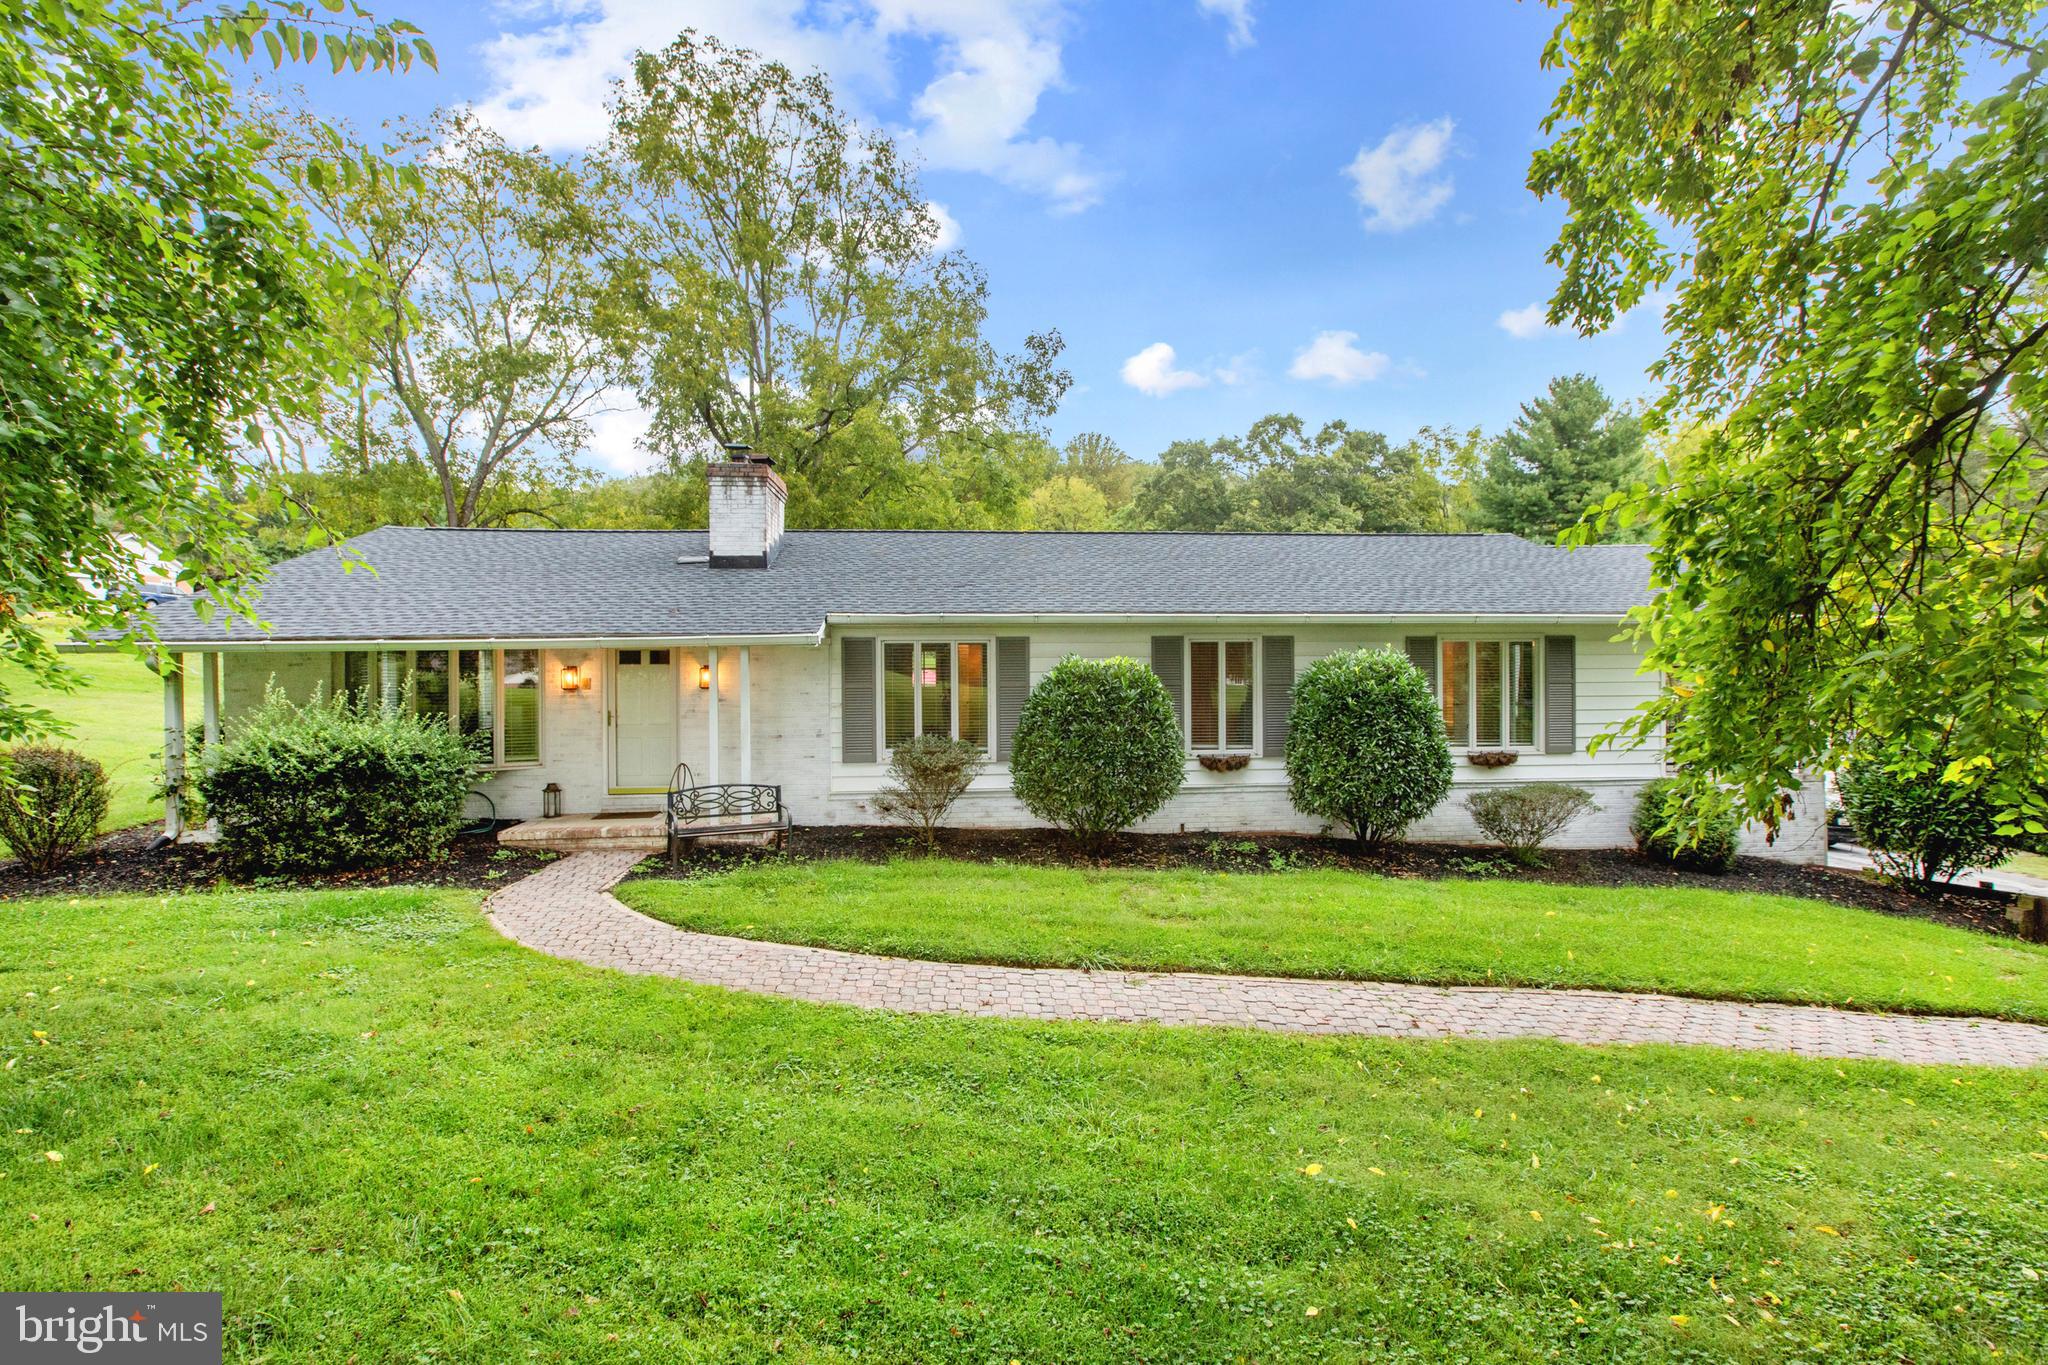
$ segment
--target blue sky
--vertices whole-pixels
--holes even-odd
[[[924,161],[924,189],[992,280],[991,339],[1011,348],[1029,331],[1057,326],[1076,385],[1051,426],[1057,438],[1098,429],[1143,458],[1179,437],[1231,434],[1273,410],[1407,435],[1427,424],[1501,426],[1556,373],[1586,370],[1623,398],[1642,395],[1659,340],[1655,311],[1643,310],[1598,339],[1551,332],[1523,311],[1549,296],[1554,274],[1542,259],[1561,215],[1522,186],[1556,76],[1538,65],[1555,13],[1540,5],[1474,0],[1419,5],[1372,0],[819,0],[523,0],[499,6],[388,0],[376,8],[417,22],[436,44],[442,71],[306,81],[315,106],[370,128],[385,116],[472,102],[514,139],[571,150],[600,136],[605,89],[629,54],[690,26],[827,73],[858,115],[894,130]],[[622,417],[601,431],[597,463],[632,468],[633,421]]]

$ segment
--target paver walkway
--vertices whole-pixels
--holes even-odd
[[[609,852],[572,855],[488,898],[485,911],[500,933],[541,952],[594,965],[801,1000],[917,1013],[1251,1027],[1279,1031],[1407,1037],[1549,1037],[1574,1042],[1703,1044],[1827,1057],[2006,1066],[2048,1066],[2048,1027],[1996,1020],[1860,1013],[1813,1006],[1733,1003],[1603,991],[1431,986],[1197,974],[998,967],[888,958],[685,931],[630,910],[608,892],[645,855]]]

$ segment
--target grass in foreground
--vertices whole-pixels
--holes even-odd
[[[52,737],[49,742],[77,750],[103,764],[109,780],[110,802],[103,829],[115,830],[161,818],[161,757],[164,722],[163,684],[160,678],[131,655],[115,653],[67,654],[66,663],[82,678],[82,688],[68,692],[46,688],[14,665],[0,665],[0,684],[24,701],[47,708],[71,726],[69,734]],[[199,655],[187,656],[192,670],[186,697],[188,738],[198,739],[201,704],[198,685]]]
[[[1515,984],[1667,991],[1705,997],[1845,1004],[1874,1008],[2048,1019],[2048,947],[1803,899],[1692,889],[1555,886],[1515,881],[1412,881],[1333,871],[1227,874],[1198,871],[1089,871],[904,859],[881,865],[839,862],[758,864],[704,879],[630,881],[617,892],[636,909],[684,927],[727,934],[938,960],[1156,970],[1179,969],[1447,983]]]
[[[222,1288],[232,1360],[851,1358],[876,1360],[1385,1359],[2022,1359],[2048,1352],[2048,1077],[1660,1049],[1302,1039],[1241,1033],[913,1018],[811,1007],[599,972],[531,954],[490,934],[465,894],[399,890],[31,902],[0,910],[0,1284],[43,1290],[89,1286]]]

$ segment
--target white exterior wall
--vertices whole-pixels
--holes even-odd
[[[1505,769],[1476,769],[1455,749],[1454,794],[1407,833],[1417,840],[1484,843],[1460,802],[1472,789],[1537,781],[1568,781],[1591,791],[1599,809],[1575,822],[1557,842],[1566,848],[1630,845],[1628,822],[1641,784],[1666,773],[1661,745],[1586,753],[1587,743],[1654,694],[1658,679],[1638,672],[1635,648],[1606,627],[1412,622],[1396,626],[1270,626],[1208,622],[1112,624],[1000,622],[830,628],[822,646],[750,646],[752,781],[779,784],[796,824],[873,824],[872,799],[886,782],[886,764],[841,763],[841,637],[973,639],[1028,635],[1033,685],[1064,656],[1149,658],[1152,635],[1228,636],[1293,635],[1297,674],[1328,653],[1367,645],[1399,650],[1409,635],[1572,635],[1577,639],[1576,751],[1568,756],[1525,751]],[[543,650],[541,765],[494,772],[486,788],[504,819],[539,816],[543,784],[559,782],[566,812],[651,809],[657,796],[610,793],[610,650],[572,647]],[[1183,791],[1140,830],[1317,833],[1323,826],[1292,809],[1282,758],[1257,757],[1236,773],[1209,773],[1190,756]],[[231,655],[225,673],[225,714],[231,718],[259,698],[271,674],[295,697],[309,696],[316,681],[332,687],[334,655],[266,650]],[[676,645],[677,757],[708,782],[709,694],[697,686],[705,647]],[[1797,797],[1796,816],[1773,846],[1757,830],[1744,831],[1744,853],[1804,863],[1825,860],[1824,810],[1816,783]],[[1038,823],[1010,794],[1007,766],[992,762],[952,813],[956,826],[1013,827]],[[739,647],[719,647],[719,781],[740,780]],[[560,670],[570,663],[591,681],[585,690],[567,694],[559,686]]]

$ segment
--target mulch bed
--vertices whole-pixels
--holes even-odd
[[[1393,877],[1435,879],[1519,879],[1559,885],[1696,887],[1802,897],[2007,936],[2014,932],[2003,916],[2008,896],[1960,891],[1921,895],[1888,886],[1861,874],[1742,857],[1726,876],[1691,872],[1656,863],[1626,849],[1555,851],[1544,868],[1517,868],[1489,848],[1409,842],[1362,854],[1346,840],[1286,835],[1124,835],[1093,855],[1082,854],[1054,830],[943,830],[941,855],[973,862],[1136,869],[1188,868],[1249,873],[1307,867],[1344,869]],[[32,877],[17,863],[0,864],[0,901],[50,895],[82,896],[203,890],[232,885],[303,889],[407,885],[496,890],[546,866],[556,855],[499,846],[491,834],[459,836],[445,857],[365,870],[236,881],[206,845],[148,850],[162,826],[146,825],[108,835],[96,847],[47,877]],[[793,829],[784,856],[819,861],[838,859],[880,862],[917,851],[906,832],[894,827],[822,826]],[[705,848],[673,875],[658,857],[641,866],[635,876],[695,876],[776,854],[748,849]]]
[[[509,884],[555,861],[555,854],[499,846],[491,834],[459,836],[443,858],[410,862],[374,869],[247,880],[231,878],[217,852],[204,845],[178,845],[151,852],[148,847],[163,829],[159,822],[116,832],[103,837],[97,846],[45,877],[33,877],[17,862],[0,863],[0,901],[39,896],[88,896],[209,890],[220,886],[251,885],[266,889],[326,889],[404,885],[493,890]]]
[[[1430,879],[1518,879],[1551,884],[1614,887],[1691,887],[1795,896],[2008,936],[2014,931],[2003,915],[2009,896],[1958,890],[1924,895],[1889,886],[1863,874],[1744,857],[1725,875],[1686,871],[1653,861],[1627,849],[1552,851],[1544,868],[1518,868],[1490,848],[1408,842],[1362,854],[1347,840],[1304,836],[1184,834],[1122,836],[1093,856],[1081,854],[1057,832],[1043,829],[941,831],[939,854],[964,861],[1130,869],[1193,868],[1246,873],[1307,867],[1344,869],[1392,877]],[[877,863],[916,852],[917,845],[901,828],[864,826],[800,827],[790,832],[785,856],[813,860],[849,859]],[[756,850],[706,847],[674,874],[659,859],[636,870],[638,877],[693,876],[774,855]]]

